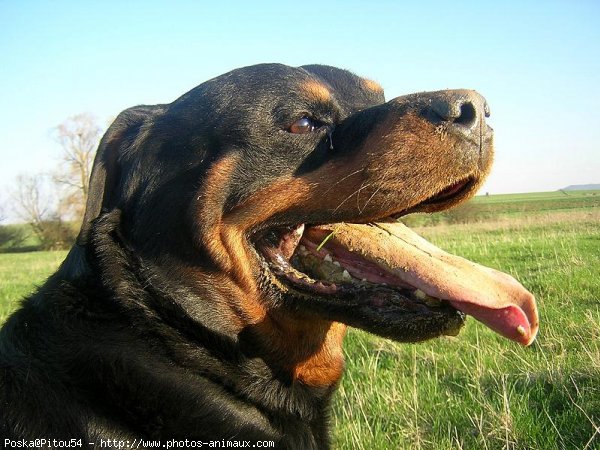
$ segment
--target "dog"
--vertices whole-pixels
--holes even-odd
[[[329,403],[344,370],[342,343],[348,325],[397,341],[415,342],[446,334],[456,334],[468,313],[508,338],[529,345],[538,329],[534,297],[511,277],[443,252],[396,223],[406,213],[441,211],[473,197],[492,167],[494,134],[486,122],[489,111],[485,98],[471,90],[452,90],[408,95],[386,101],[380,84],[342,69],[317,64],[294,68],[272,63],[238,69],[203,83],[169,104],[132,107],[119,115],[101,140],[93,167],[83,223],[77,241],[56,273],[5,322],[0,335],[0,427],[5,446],[17,439],[49,447],[55,438],[94,448],[150,445],[138,439],[236,440],[245,443],[267,441],[279,449],[329,449]]]

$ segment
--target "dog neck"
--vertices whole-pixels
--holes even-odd
[[[293,383],[300,383],[307,386],[319,388],[329,388],[337,385],[343,373],[344,367],[344,360],[342,345],[346,330],[346,325],[336,322],[327,321],[316,317],[291,317],[278,310],[270,310],[262,321],[249,327],[243,335],[247,335],[262,348],[263,357],[266,363],[275,371],[281,373]]]

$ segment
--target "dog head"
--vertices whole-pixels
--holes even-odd
[[[163,269],[172,282],[185,285],[198,294],[183,307],[191,316],[198,315],[195,302],[212,303],[226,332],[245,336],[265,351],[261,355],[308,384],[326,384],[338,378],[341,368],[339,348],[346,324],[398,340],[417,341],[445,334],[456,334],[468,312],[510,338],[529,344],[537,331],[537,318],[532,296],[501,275],[452,259],[389,223],[411,212],[430,212],[446,209],[473,196],[489,171],[493,159],[492,131],[484,119],[490,114],[485,99],[473,91],[461,90],[414,94],[385,101],[383,91],[377,83],[329,66],[291,67],[269,64],[238,69],[202,84],[168,105],[134,107],[120,114],[102,139],[92,174],[88,204],[78,244],[85,247],[93,240],[95,224],[107,213],[119,211],[119,240],[146,264]],[[451,277],[466,278],[475,294],[451,281]],[[414,269],[410,279],[399,270],[405,263]],[[507,292],[501,300],[483,300],[483,296]],[[510,320],[494,318],[509,310]],[[388,223],[375,231],[369,223]],[[447,268],[452,264],[460,266],[456,273]],[[389,256],[378,254],[384,246]]]

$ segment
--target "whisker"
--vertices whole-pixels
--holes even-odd
[[[361,190],[362,190],[370,186],[371,186],[372,183],[365,185],[363,183],[360,188],[359,188],[351,194],[346,197],[333,211],[334,213],[346,202],[353,196],[359,194]]]
[[[364,211],[369,203],[380,190],[381,188],[381,186],[379,186],[373,193],[369,198],[364,205],[362,209],[358,209],[360,213],[364,212]]]
[[[361,168],[345,176],[336,182],[329,188],[323,193],[325,194],[329,192],[332,189],[338,184],[342,182],[348,178],[354,175],[363,171],[363,169]]]

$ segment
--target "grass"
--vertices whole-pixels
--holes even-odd
[[[408,226],[436,225],[446,223],[469,223],[485,221],[494,223],[502,219],[520,219],[524,216],[534,219],[539,216],[543,217],[550,213],[565,212],[572,213],[592,210],[600,207],[600,191],[573,191],[569,192],[556,191],[525,194],[510,194],[476,197],[471,201],[451,210],[436,214],[415,214],[405,218]]]
[[[334,449],[600,449],[600,190],[566,194],[556,193],[479,197],[469,204],[468,223],[446,223],[454,220],[420,220],[412,226],[421,234],[446,250],[513,274],[537,296],[541,318],[540,332],[533,346],[524,348],[499,337],[471,318],[457,338],[443,338],[416,345],[399,344],[355,330],[350,331],[345,343],[347,369],[333,404]],[[17,306],[19,298],[41,282],[61,261],[66,252],[43,252],[31,254],[0,254],[0,322]]]
[[[9,253],[0,253],[0,323],[4,322],[10,312],[17,308],[22,298],[35,290],[36,286],[40,285],[45,279],[55,271],[66,255],[67,251],[53,251],[51,252]]]
[[[422,235],[449,251],[513,274],[537,295],[542,324],[537,341],[529,348],[520,347],[499,337],[471,318],[458,338],[445,338],[416,345],[404,345],[380,339],[356,330],[351,331],[345,346],[347,370],[335,403],[336,447],[347,449],[600,449],[600,207],[569,211],[565,208],[541,211],[534,196],[530,205],[521,197],[505,202],[505,211],[498,211],[497,219],[468,224],[448,224],[416,228]],[[519,202],[533,213],[512,214]],[[503,203],[491,197],[477,200],[485,205]]]

